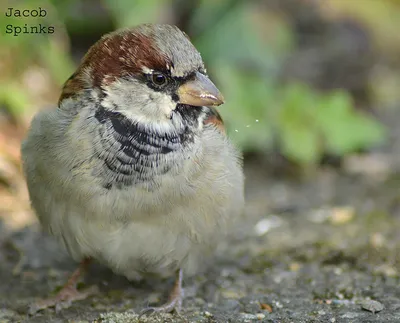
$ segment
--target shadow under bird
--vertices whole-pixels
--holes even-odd
[[[22,145],[23,166],[32,205],[44,229],[57,238],[74,260],[82,263],[56,296],[34,302],[29,309],[31,313],[50,307],[63,308],[96,292],[93,287],[79,292],[75,286],[90,260],[94,259],[129,279],[148,273],[176,276],[176,282],[166,303],[158,307],[150,307],[143,311],[168,312],[181,309],[183,295],[182,284],[183,273],[193,275],[202,263],[202,259],[223,238],[228,226],[242,211],[244,202],[241,156],[225,135],[223,122],[215,107],[224,102],[223,96],[208,77],[201,57],[185,33],[170,25],[145,24],[105,35],[89,49],[77,70],[66,82],[57,107],[38,113],[33,120],[26,139]]]

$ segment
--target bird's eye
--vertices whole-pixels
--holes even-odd
[[[160,73],[153,73],[151,77],[151,79],[154,84],[158,86],[164,86],[168,83],[168,79],[167,78],[164,74]]]

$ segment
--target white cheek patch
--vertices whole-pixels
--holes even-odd
[[[161,114],[165,116],[166,118],[170,119],[173,111],[176,107],[176,102],[173,101],[170,95],[160,92],[154,92],[150,94],[150,98],[152,107],[159,115]]]
[[[152,90],[147,85],[140,83],[134,83],[131,81],[116,81],[106,89],[107,93],[106,97],[102,102],[102,106],[112,111],[117,111],[122,113],[127,117],[140,123],[151,125],[157,127],[156,131],[163,132],[168,132],[177,127],[176,122],[180,125],[179,120],[171,120],[172,113],[176,108],[177,103],[172,100],[171,96],[165,93]]]

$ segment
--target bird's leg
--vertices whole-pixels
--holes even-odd
[[[159,307],[148,307],[142,310],[140,316],[150,313],[158,312],[162,312],[169,313],[175,310],[178,314],[181,308],[184,292],[182,286],[183,273],[182,269],[178,269],[176,276],[176,280],[174,285],[171,291],[167,302]]]
[[[69,307],[73,301],[82,300],[95,293],[98,291],[97,287],[93,286],[82,291],[77,291],[77,285],[81,276],[85,273],[89,264],[91,260],[90,258],[85,258],[80,264],[78,268],[75,270],[66,283],[58,293],[54,296],[46,299],[40,300],[32,304],[29,309],[29,314],[33,314],[40,310],[52,307],[55,307],[56,311]]]

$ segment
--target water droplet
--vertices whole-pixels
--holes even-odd
[[[235,128],[235,132],[238,132],[237,128],[236,130]]]
[[[246,128],[249,128],[250,126],[251,125],[246,125]]]
[[[258,124],[259,120],[258,119],[255,120]]]

